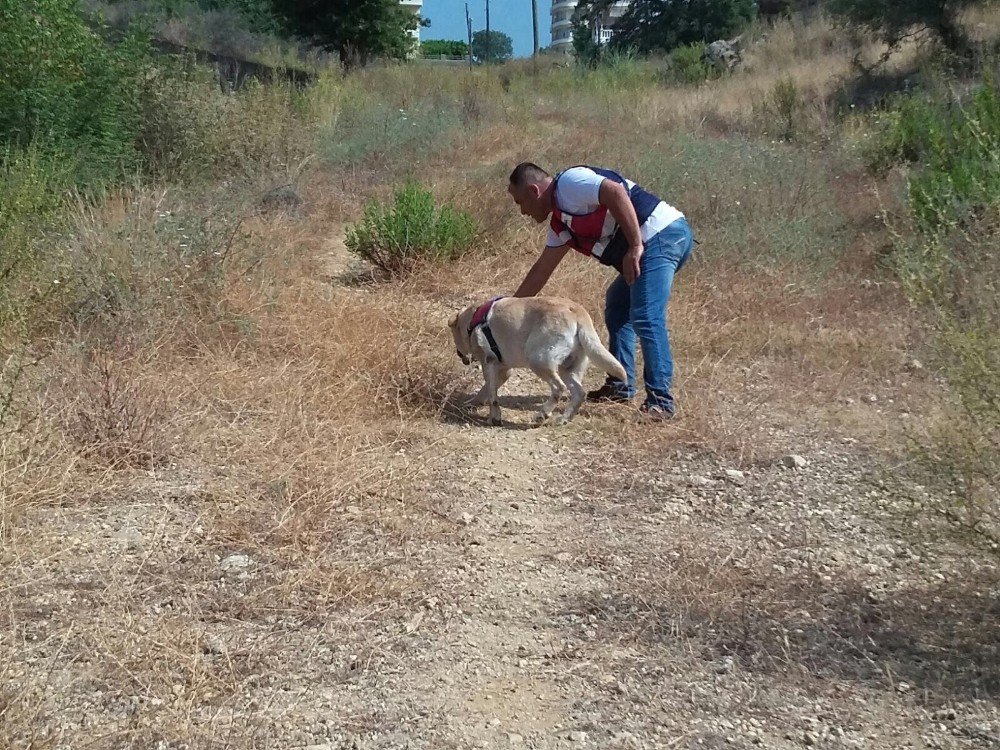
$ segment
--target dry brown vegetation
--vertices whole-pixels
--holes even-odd
[[[879,217],[900,208],[898,175],[875,179],[866,173],[854,146],[863,128],[835,109],[856,50],[823,20],[781,22],[750,50],[746,71],[696,88],[649,84],[655,68],[631,60],[590,74],[556,66],[535,73],[521,62],[506,69],[470,72],[403,65],[330,80],[298,100],[295,93],[252,89],[220,104],[204,87],[181,108],[201,108],[176,139],[195,139],[207,154],[198,168],[239,174],[225,184],[166,183],[125,190],[96,203],[79,204],[39,273],[73,289],[46,297],[32,311],[30,342],[12,337],[5,345],[4,394],[16,371],[0,450],[0,748],[334,747],[354,736],[406,736],[403,712],[343,697],[368,678],[399,673],[411,652],[420,652],[424,629],[441,631],[468,594],[453,575],[470,535],[466,513],[500,482],[502,503],[528,503],[548,483],[573,482],[583,523],[560,517],[560,528],[579,548],[573,563],[606,573],[622,603],[613,611],[584,597],[573,613],[594,613],[601,636],[587,647],[599,663],[601,642],[628,646],[614,658],[636,663],[683,651],[730,655],[796,704],[809,702],[812,681],[802,687],[791,664],[817,665],[811,675],[835,674],[822,699],[897,683],[907,657],[897,649],[885,673],[878,648],[878,622],[926,632],[928,654],[962,648],[965,658],[937,663],[922,702],[890,691],[881,713],[859,711],[849,734],[864,736],[864,726],[914,726],[932,706],[997,698],[996,634],[990,623],[972,616],[995,607],[995,563],[967,561],[953,588],[935,590],[935,563],[925,556],[962,557],[945,543],[925,552],[918,582],[888,574],[877,601],[864,598],[884,573],[855,567],[870,540],[916,546],[904,511],[881,515],[892,491],[883,487],[873,498],[866,481],[900,458],[912,426],[938,418],[940,383],[925,367],[920,318],[879,261],[891,241]],[[670,302],[681,418],[666,426],[639,425],[630,410],[587,408],[567,430],[487,432],[479,415],[459,405],[477,378],[458,367],[446,330],[447,315],[461,304],[511,290],[529,267],[543,239],[539,228],[526,225],[506,199],[504,177],[522,158],[553,166],[583,161],[611,164],[658,191],[690,217],[700,243]],[[881,518],[845,547],[818,519],[803,542],[786,524],[796,524],[791,497],[765,547],[737,537],[744,523],[722,498],[697,495],[711,510],[627,534],[669,494],[653,475],[714,462],[752,472],[801,447],[835,444],[863,457],[864,472],[846,471],[842,492],[823,495],[832,517],[873,513]],[[341,242],[366,200],[386,197],[401,178],[419,176],[442,199],[473,212],[481,227],[480,241],[462,260],[420,269],[406,279],[377,284],[354,266]],[[601,267],[570,258],[545,292],[584,302],[598,321],[607,277]],[[990,747],[993,715],[978,702],[984,736],[937,737],[938,747]],[[791,548],[834,557],[829,569],[775,568]],[[260,196],[291,182],[301,203],[267,207]],[[704,701],[684,715],[740,715],[741,705]],[[635,733],[652,748],[708,735]],[[774,719],[764,746],[797,746]],[[625,511],[621,538],[596,517]],[[968,662],[979,669],[976,688],[963,691]],[[536,395],[529,380],[511,390],[512,398]],[[506,410],[517,429],[528,422],[528,411]],[[544,453],[558,442],[583,458]],[[889,734],[872,740],[878,747],[901,747]],[[511,466],[484,460],[498,448]],[[447,747],[414,735],[414,746]],[[978,30],[996,20],[982,10]],[[588,462],[587,482],[572,467]]]

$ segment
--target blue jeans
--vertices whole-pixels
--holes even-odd
[[[674,276],[687,261],[691,254],[693,242],[691,231],[686,219],[680,218],[646,241],[640,264],[640,276],[630,288],[621,274],[609,287],[606,294],[605,322],[609,332],[609,350],[623,366],[628,376],[628,383],[609,379],[621,395],[632,397],[636,394],[635,371],[635,349],[638,336],[644,359],[643,374],[647,405],[661,407],[673,413],[675,404],[671,392],[674,369],[667,328],[667,306]]]

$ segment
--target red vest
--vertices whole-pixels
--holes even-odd
[[[584,255],[597,258],[602,264],[609,265],[621,270],[622,259],[627,249],[624,235],[606,206],[600,204],[592,213],[576,215],[563,211],[558,205],[558,182],[561,172],[555,178],[552,196],[552,209],[550,227],[557,235],[567,231],[570,235],[569,246]],[[629,192],[631,201],[635,210],[640,227],[644,224],[660,202],[657,197],[635,184]],[[626,180],[614,171],[595,167],[587,167],[598,174],[626,186]]]

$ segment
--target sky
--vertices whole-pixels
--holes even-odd
[[[490,29],[505,32],[513,41],[514,56],[531,56],[533,42],[532,37],[531,0],[490,0]],[[431,20],[431,27],[421,29],[421,39],[467,39],[465,12],[466,0],[424,0],[422,15]],[[539,45],[544,48],[550,44],[550,14],[551,0],[538,0],[539,30]],[[485,14],[486,0],[467,0],[474,32],[485,28]]]

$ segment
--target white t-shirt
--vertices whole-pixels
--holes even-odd
[[[590,214],[599,208],[599,187],[606,178],[586,167],[574,167],[564,171],[559,177],[555,199],[560,210],[576,215]],[[678,210],[662,200],[640,228],[642,241],[645,242],[684,215]],[[546,243],[546,247],[557,247],[567,244],[571,238],[569,232],[556,233],[550,227]],[[610,238],[617,229],[617,224],[609,211],[605,226],[606,238]],[[625,183],[626,189],[631,190],[636,184],[626,178]]]

